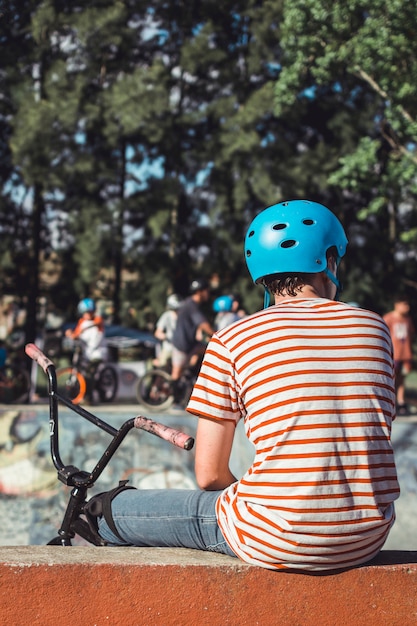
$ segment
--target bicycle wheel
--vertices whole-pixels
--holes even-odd
[[[166,371],[159,369],[152,369],[145,373],[138,381],[136,391],[137,398],[140,404],[151,410],[163,410],[169,408],[173,403],[174,399],[172,385],[172,378]]]
[[[99,373],[97,382],[96,387],[101,402],[112,402],[116,395],[118,387],[118,379],[117,374],[114,368],[110,366],[104,366]]]
[[[71,400],[75,404],[79,404],[84,398],[86,391],[86,380],[82,374],[71,367],[57,369],[56,373],[57,381],[57,388],[59,393],[63,396]]]
[[[1,373],[0,382],[0,401],[7,403],[24,403],[28,401],[30,388],[30,380],[29,373],[24,369],[12,364],[6,364]]]

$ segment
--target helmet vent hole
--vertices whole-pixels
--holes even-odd
[[[286,249],[291,248],[297,245],[297,241],[295,240],[286,240],[281,243],[281,248],[282,248]]]
[[[255,233],[255,231],[253,230],[248,233],[248,237],[253,237],[253,236]]]
[[[246,255],[248,257],[252,256],[251,255],[251,251],[249,250],[247,250]]]
[[[315,224],[315,221],[311,219],[307,218],[305,219],[302,220],[302,221],[304,225],[310,226]]]
[[[288,224],[284,223],[278,223],[273,226],[273,230],[282,230],[286,228],[287,228]]]

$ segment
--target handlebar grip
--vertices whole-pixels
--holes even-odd
[[[25,349],[26,354],[33,360],[38,363],[38,364],[45,372],[50,365],[54,365],[52,361],[33,343],[28,343],[30,344],[26,344]]]
[[[191,450],[194,444],[194,438],[182,432],[172,428],[140,415],[134,418],[134,426],[137,428],[142,429],[163,439],[182,449]]]

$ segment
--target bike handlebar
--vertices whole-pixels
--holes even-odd
[[[145,417],[140,415],[133,419],[133,427],[144,430],[161,438],[180,448],[187,450],[192,450],[194,443],[194,438],[182,432]],[[49,367],[55,367],[53,362],[33,343],[30,343],[25,346],[25,353],[40,366],[46,374]],[[71,407],[77,412],[85,416],[86,412],[79,407]],[[97,417],[96,419],[96,425],[104,424]]]
[[[161,438],[180,448],[187,450],[191,450],[194,444],[194,439],[190,436],[182,432],[140,415],[134,418],[134,425],[136,428],[144,430]]]
[[[26,354],[33,360],[38,363],[38,364],[44,371],[46,373],[48,367],[52,365],[53,367],[53,363],[34,343],[26,344],[25,349]]]

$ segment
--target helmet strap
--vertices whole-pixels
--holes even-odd
[[[269,307],[270,303],[270,293],[267,287],[264,284],[264,303],[263,308],[265,309]]]
[[[343,288],[342,284],[341,283],[335,275],[327,268],[323,271],[331,281],[336,287],[337,288],[334,300],[338,302],[340,294]]]

